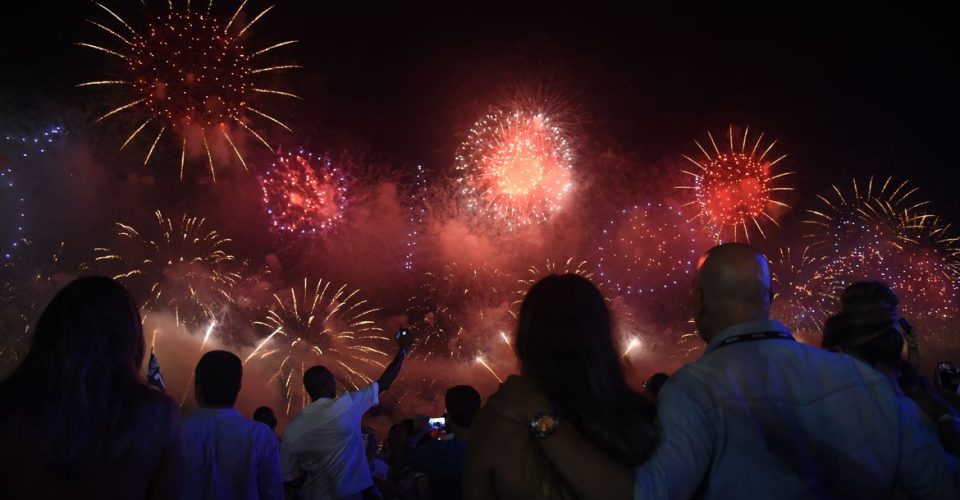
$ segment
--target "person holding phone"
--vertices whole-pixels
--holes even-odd
[[[379,393],[389,389],[397,377],[411,345],[413,336],[409,330],[402,328],[395,335],[398,351],[379,379],[358,390],[336,396],[336,381],[333,374],[326,367],[318,365],[305,371],[303,383],[312,401],[287,427],[281,447],[281,472],[288,489],[301,490],[300,498],[309,499],[333,498],[361,500],[364,491],[372,487],[373,482],[364,447],[361,429],[361,419],[369,409],[379,404]]]

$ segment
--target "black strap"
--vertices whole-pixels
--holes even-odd
[[[766,332],[760,332],[738,335],[726,338],[719,344],[718,348],[738,343],[761,340],[777,339],[790,340],[795,340],[790,333],[779,331],[768,331]]]

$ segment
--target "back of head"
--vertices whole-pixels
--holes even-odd
[[[336,395],[336,381],[334,375],[325,366],[317,365],[308,369],[304,374],[304,386],[313,401],[322,398],[334,398]]]
[[[457,426],[463,429],[470,429],[473,419],[480,409],[482,404],[480,395],[478,391],[469,385],[458,385],[447,390],[445,397],[445,404],[448,418]]]
[[[751,246],[738,243],[726,243],[714,247],[705,253],[698,262],[695,287],[696,303],[695,320],[701,335],[708,341],[715,335],[724,329],[744,322],[769,319],[771,293],[771,278],[767,260],[763,254]]]
[[[120,453],[119,446],[130,443],[122,438],[125,433],[135,433],[135,417],[150,395],[138,376],[144,353],[144,342],[138,308],[128,291],[116,280],[100,277],[85,277],[73,281],[56,294],[39,318],[28,355],[2,387],[5,410],[19,415],[42,432],[44,438],[31,444],[53,461],[83,461],[90,463]]]
[[[847,287],[843,292],[841,296],[841,307],[843,311],[853,311],[877,309],[881,309],[892,313],[896,313],[899,300],[895,293],[885,283],[877,281],[863,281],[854,283]]]
[[[264,423],[264,424],[268,425],[271,429],[275,429],[277,425],[277,419],[274,412],[271,408],[265,406],[261,406],[256,409],[253,414],[253,420]]]
[[[548,276],[537,283],[528,291],[520,309],[515,347],[523,373],[538,382],[546,394],[573,424],[579,427],[596,443],[622,463],[636,465],[649,456],[656,442],[655,432],[650,424],[655,414],[652,402],[630,389],[625,380],[619,356],[612,337],[610,316],[603,297],[597,288],[582,276],[568,274]]]
[[[196,367],[195,378],[198,395],[198,401],[201,406],[221,406],[232,407],[235,403],[240,390],[242,378],[242,361],[235,355],[227,351],[216,350],[208,352],[202,356]]]
[[[822,343],[823,348],[847,353],[874,367],[882,369],[894,369],[898,367],[904,343],[903,334],[898,317],[889,310],[876,308],[853,311],[844,311],[831,317],[825,322]]]

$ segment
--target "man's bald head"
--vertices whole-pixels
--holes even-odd
[[[766,257],[752,246],[736,243],[727,243],[712,248],[702,256],[698,262],[695,286],[696,306],[696,321],[701,334],[707,341],[723,329],[748,321],[768,319],[771,295],[771,283],[769,267]]]

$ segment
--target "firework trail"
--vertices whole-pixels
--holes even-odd
[[[696,140],[695,143],[704,157],[698,160],[683,154],[689,162],[698,167],[699,171],[681,171],[693,177],[693,185],[677,187],[694,191],[696,199],[690,203],[699,205],[701,211],[698,216],[717,241],[736,241],[741,237],[749,241],[751,231],[754,227],[762,237],[766,237],[761,222],[767,221],[779,226],[771,212],[779,207],[790,208],[787,204],[774,198],[777,191],[790,191],[794,188],[779,185],[775,182],[795,172],[773,174],[771,169],[786,157],[786,154],[771,160],[767,158],[777,141],[762,147],[763,132],[752,144],[748,144],[749,127],[745,128],[742,136],[735,137],[733,125],[728,128],[729,149],[722,152],[712,134],[708,133],[713,155]]]
[[[275,378],[280,382],[286,405],[285,413],[289,415],[291,408],[301,409],[311,402],[303,387],[303,376],[306,370],[315,365],[324,365],[334,373],[340,384],[355,389],[370,382],[384,368],[388,355],[385,351],[391,342],[376,323],[375,316],[379,309],[370,305],[367,300],[361,298],[360,290],[351,290],[345,285],[337,286],[328,281],[319,280],[312,287],[306,278],[302,288],[295,287],[274,294],[274,304],[264,319],[254,323],[270,332],[246,359],[276,362]]]
[[[407,317],[412,329],[418,335],[413,355],[427,360],[434,355],[457,359],[467,359],[474,356],[477,351],[485,347],[487,338],[501,331],[508,330],[512,322],[508,311],[503,307],[508,301],[508,290],[509,276],[498,269],[485,266],[461,266],[454,264],[445,265],[441,273],[425,272],[417,293],[407,301]]]
[[[231,241],[205,225],[206,219],[184,215],[178,219],[167,218],[159,210],[154,213],[157,225],[148,232],[141,232],[128,224],[116,223],[118,242],[124,251],[103,247],[95,248],[95,261],[116,264],[123,269],[112,277],[124,282],[146,283],[147,298],[143,305],[144,311],[170,310],[178,323],[192,328],[217,319],[219,307],[233,302],[233,289],[242,276],[234,271],[235,258],[224,249]]]
[[[289,40],[255,50],[247,45],[248,31],[274,7],[266,7],[248,23],[239,22],[243,10],[248,2],[244,0],[229,17],[221,17],[214,13],[212,0],[206,7],[176,6],[170,0],[166,13],[151,14],[142,27],[136,28],[104,4],[95,1],[100,17],[87,20],[107,42],[78,42],[79,46],[92,49],[118,63],[113,72],[122,75],[118,78],[83,82],[77,87],[100,87],[117,89],[117,101],[122,103],[98,118],[98,122],[115,115],[138,113],[135,128],[121,146],[122,150],[142,133],[149,134],[149,146],[144,161],[145,166],[167,131],[180,148],[180,177],[182,181],[187,150],[201,150],[208,163],[211,177],[216,180],[211,144],[226,144],[246,171],[246,162],[231,134],[230,126],[236,124],[272,151],[266,140],[250,126],[251,118],[263,119],[290,132],[290,127],[255,106],[260,97],[271,96],[300,99],[292,93],[268,87],[261,80],[268,75],[300,67],[294,64],[268,63],[264,55],[297,42]]]
[[[469,132],[467,140],[460,145],[455,160],[457,170],[461,177],[457,181],[460,194],[468,211],[510,231],[520,227],[543,222],[562,208],[572,188],[573,152],[564,131],[545,114],[524,110],[505,111],[501,110],[487,115],[478,121]]]
[[[663,203],[648,203],[623,209],[613,221],[603,230],[598,250],[599,258],[597,263],[598,279],[606,285],[607,289],[617,294],[629,295],[660,292],[686,285],[682,281],[689,277],[700,254],[713,244],[689,223],[683,210]]]
[[[263,195],[263,202],[271,221],[271,228],[276,231],[304,235],[324,235],[343,223],[348,196],[347,180],[344,173],[334,166],[328,157],[313,155],[301,149],[295,153],[282,154],[258,179]]]

